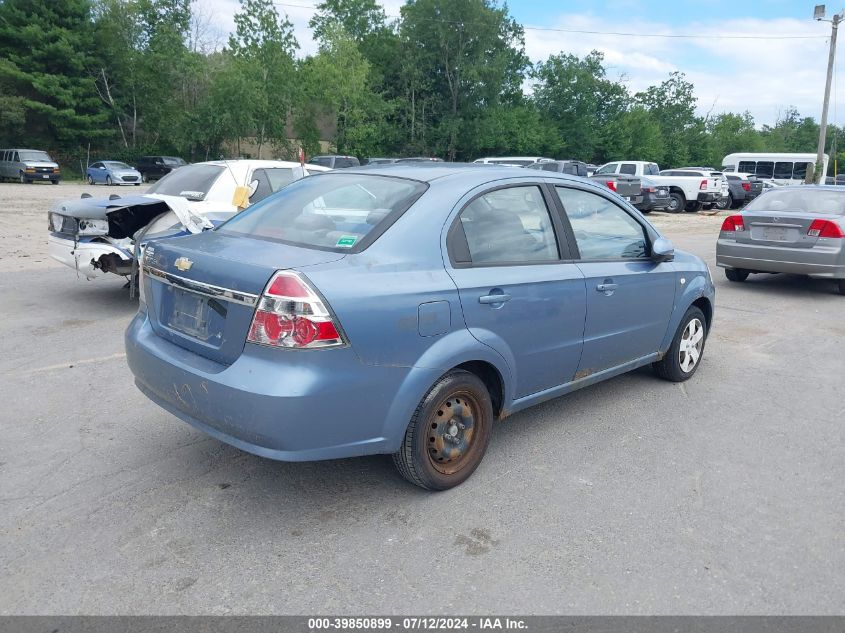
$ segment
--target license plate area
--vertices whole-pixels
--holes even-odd
[[[171,287],[172,298],[172,307],[166,323],[170,328],[206,342],[210,337],[209,323],[211,318],[209,299],[197,294]]]
[[[762,227],[763,238],[768,241],[787,241],[789,234],[788,229],[783,227]]]

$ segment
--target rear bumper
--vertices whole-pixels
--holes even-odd
[[[102,255],[109,255],[118,257],[128,265],[131,265],[131,259],[120,249],[107,243],[82,241],[78,242],[55,233],[51,233],[48,240],[48,253],[51,258],[65,265],[90,279],[102,276],[107,273],[93,265]]]
[[[171,343],[154,334],[146,312],[140,311],[129,325],[125,337],[127,360],[138,388],[154,402],[177,417],[219,440],[256,455],[282,461],[309,461],[394,452],[397,439],[388,436],[388,413],[410,368],[364,365],[351,348],[300,351],[275,349],[248,344],[239,358],[229,366],[219,364]]]
[[[845,279],[845,261],[841,249],[822,249],[818,246],[811,249],[791,249],[780,246],[774,246],[743,244],[720,238],[717,243],[716,256],[716,265],[725,268],[737,268],[751,271],[807,275],[811,277]]]
[[[670,199],[668,196],[664,197],[659,197],[649,193],[642,196],[641,202],[635,204],[636,208],[642,211],[650,211],[654,210],[667,209],[670,204]]]

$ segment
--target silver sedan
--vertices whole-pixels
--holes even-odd
[[[840,294],[845,295],[845,188],[831,186],[796,186],[773,188],[751,202],[741,213],[727,217],[723,223],[717,245],[717,265],[725,269],[726,276],[730,281],[743,282],[753,273],[789,273],[836,280]]]

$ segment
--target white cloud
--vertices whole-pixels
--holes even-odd
[[[682,24],[672,24],[635,18],[615,22],[604,16],[563,12],[541,25],[525,23],[526,52],[535,63],[561,51],[584,55],[594,49],[603,51],[610,78],[623,80],[633,93],[663,80],[674,70],[682,71],[695,84],[699,113],[750,110],[758,124],[773,123],[786,106],[795,105],[803,115],[819,117],[826,69],[828,24],[792,19],[727,19],[723,17]],[[301,55],[313,54],[317,47],[308,24],[318,0],[291,0],[277,4],[278,11],[286,13],[293,24]],[[239,8],[239,0],[195,0],[195,5],[205,11],[222,36],[219,41],[224,42],[234,27],[233,17]],[[692,33],[711,37],[690,39],[609,35],[607,31],[641,34],[674,35]],[[404,0],[381,0],[388,16],[398,16]],[[749,39],[763,34],[781,36],[800,34],[819,37],[815,39]],[[845,118],[845,107],[840,115],[835,106],[837,91],[832,94],[831,121],[841,123]],[[543,30],[549,28],[594,32],[578,33]],[[738,36],[744,39],[716,39],[726,35]]]
[[[611,77],[623,77],[631,91],[637,91],[664,80],[672,70],[683,71],[695,86],[699,113],[731,111],[735,112],[750,111],[758,124],[773,123],[789,104],[796,106],[803,115],[819,117],[826,70],[828,24],[790,19],[723,19],[679,25],[670,25],[656,21],[630,20],[614,26],[609,24],[606,18],[579,14],[561,14],[545,28],[605,32],[611,30],[628,33],[675,35],[682,34],[701,34],[711,38],[658,38],[526,29],[526,51],[533,61],[540,61],[555,53],[570,52],[583,55],[594,49],[602,51]],[[819,39],[752,39],[747,36],[771,35],[784,36],[797,34],[815,36]],[[737,36],[743,39],[716,39],[725,35]]]

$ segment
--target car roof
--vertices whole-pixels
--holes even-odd
[[[264,159],[231,159],[227,160],[206,161],[198,163],[194,163],[194,165],[201,164],[224,166],[241,165],[245,165],[253,167],[280,167],[287,168],[300,166],[300,162]]]
[[[432,162],[430,163],[397,163],[347,168],[333,173],[342,174],[363,174],[400,177],[429,183],[445,179],[456,180],[461,179],[474,186],[502,179],[525,178],[547,178],[593,185],[600,189],[603,189],[586,178],[548,171],[537,173],[505,166],[464,163]]]

